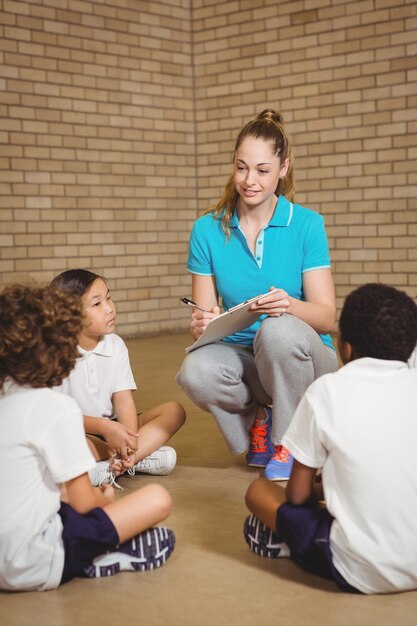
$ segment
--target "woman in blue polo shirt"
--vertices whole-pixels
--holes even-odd
[[[288,480],[293,458],[280,443],[299,401],[310,383],[319,376],[337,369],[337,359],[329,334],[335,323],[335,298],[324,219],[315,212],[292,203],[295,191],[292,154],[283,126],[282,115],[266,109],[241,129],[236,142],[233,159],[233,172],[217,205],[195,222],[191,235],[187,268],[192,274],[192,299],[205,310],[193,309],[190,328],[193,339],[198,338],[213,317],[219,314],[219,298],[226,310],[259,294],[269,293],[251,306],[263,315],[260,320],[245,330],[215,343],[198,348],[187,355],[176,379],[186,393],[200,408],[213,414],[232,452],[238,454],[247,451],[247,464],[265,468],[265,476],[272,480]]]

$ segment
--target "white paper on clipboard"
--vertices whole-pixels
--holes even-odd
[[[255,312],[250,310],[250,305],[265,296],[269,295],[273,292],[269,292],[265,294],[258,295],[228,310],[212,320],[208,325],[203,333],[192,345],[185,348],[185,352],[189,352],[200,347],[219,340],[249,327],[261,317],[262,313]]]

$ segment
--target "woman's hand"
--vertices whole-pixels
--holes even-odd
[[[190,330],[192,337],[196,340],[204,331],[212,319],[216,317],[220,314],[220,310],[218,306],[214,306],[209,312],[198,310],[200,309],[194,309],[192,314],[190,326]]]
[[[251,305],[251,310],[273,317],[278,317],[287,312],[290,305],[290,297],[284,290],[277,288],[271,286],[270,292]]]

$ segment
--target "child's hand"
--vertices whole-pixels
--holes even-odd
[[[119,461],[122,468],[122,470],[120,471],[124,472],[127,470],[132,468],[135,464],[135,458],[133,454],[126,460],[121,460]]]
[[[114,475],[118,476],[124,472],[125,470],[123,463],[125,463],[116,455],[114,456],[113,456],[110,462],[109,468]]]
[[[127,428],[122,424],[116,421],[108,420],[108,424],[106,424],[106,431],[104,435],[108,444],[123,461],[128,461],[131,456],[131,451],[136,451],[138,447],[138,433]]]

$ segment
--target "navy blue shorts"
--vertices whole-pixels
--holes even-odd
[[[334,566],[330,546],[330,530],[334,519],[326,509],[306,506],[294,506],[285,502],[277,511],[276,531],[279,536],[290,548],[291,559],[316,574],[324,578],[336,581],[341,589],[348,592],[360,592],[347,582]]]
[[[76,512],[70,505],[62,502],[59,512],[63,525],[62,535],[65,553],[64,568],[60,585],[76,577],[86,577],[82,569],[90,564],[98,555],[114,550],[119,543],[119,538],[113,523],[103,509],[95,508],[85,515]]]

